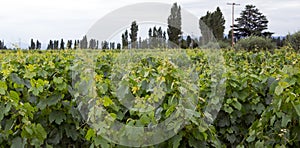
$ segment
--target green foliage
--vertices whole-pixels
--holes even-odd
[[[219,41],[223,40],[224,36],[225,24],[225,20],[223,14],[218,6],[217,9],[213,12],[207,12],[207,14],[205,16],[201,17],[199,21],[199,25],[201,32],[203,38],[202,39],[204,44],[209,43],[207,42],[211,41],[211,34]]]
[[[261,37],[255,36],[252,36],[245,38],[238,41],[236,45],[236,48],[239,49],[243,49],[248,51],[252,51],[267,50],[271,51],[272,50],[275,48],[275,44],[270,40],[272,39]]]
[[[223,105],[215,121],[208,125],[202,118],[208,99],[212,96],[213,80],[211,76],[214,72],[209,66],[208,56],[201,50],[186,50],[188,56],[195,67],[199,79],[196,83],[199,88],[198,101],[195,111],[190,110],[185,113],[189,116],[189,124],[180,129],[181,121],[172,123],[177,126],[172,130],[179,130],[178,134],[168,140],[152,147],[284,147],[300,147],[300,137],[299,127],[300,111],[300,54],[293,51],[283,50],[274,50],[273,53],[268,52],[224,51],[223,55],[225,59],[224,64],[227,70],[223,75],[226,79],[226,90]],[[76,100],[77,96],[72,87],[72,78],[71,71],[75,66],[71,64],[76,60],[73,51],[49,51],[40,52],[34,51],[9,51],[1,52],[0,79],[0,147],[122,147],[109,142],[99,135],[97,129],[89,125],[84,115],[79,112],[80,106]],[[119,56],[118,52],[109,51],[103,52],[97,50],[96,61],[97,69],[94,76],[95,87],[99,101],[95,102],[103,105],[112,119],[128,125],[147,126],[151,123],[162,122],[172,114],[178,112],[178,105],[183,97],[175,97],[185,88],[189,88],[188,81],[181,76],[184,71],[179,70],[167,59],[163,58],[162,54],[132,62],[126,66],[133,68],[120,83],[119,91],[113,94],[114,86],[111,77],[115,67],[122,72],[120,68],[114,66],[112,61]],[[162,116],[157,116],[151,112],[126,111],[126,107],[122,106],[116,96],[123,98],[130,93],[139,99],[135,107],[147,109],[145,103],[155,103],[162,100],[162,105],[158,107]],[[144,139],[140,135],[143,131],[136,130],[123,137],[135,139],[139,142]],[[154,82],[162,85],[155,90],[151,90],[149,86]],[[87,83],[82,83],[78,86],[88,87]]]
[[[122,35],[122,47],[123,49],[127,49],[129,44],[128,39],[128,31],[126,30]]]
[[[297,32],[291,35],[287,35],[287,41],[296,51],[300,51],[300,31]]]
[[[269,37],[274,33],[268,32],[263,31],[267,29],[268,29],[268,21],[265,15],[264,15],[253,5],[246,5],[244,10],[240,13],[240,17],[236,19],[237,23],[237,24],[234,25],[235,36],[239,39],[244,37],[253,36],[262,36]]]
[[[131,33],[129,35],[131,40],[131,44],[132,48],[137,48],[137,40],[138,30],[138,26],[136,22],[137,21],[133,21],[131,25],[131,29],[130,27]]]
[[[171,9],[171,13],[169,17],[168,18],[168,26],[167,33],[172,46],[177,45],[178,47],[179,43],[179,39],[180,39],[182,34],[181,25],[182,25],[181,18],[181,7],[175,3],[174,3]],[[174,48],[173,46],[172,48]]]

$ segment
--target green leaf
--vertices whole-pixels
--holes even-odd
[[[145,114],[141,116],[143,117],[140,118],[140,121],[143,122],[141,123],[145,125],[149,123],[150,123],[150,121],[151,119]]]
[[[21,79],[17,74],[13,73],[11,75],[12,81],[18,84],[24,84],[24,80]]]
[[[25,131],[30,135],[34,134],[33,133],[33,130],[27,126],[25,126]]]
[[[256,142],[255,145],[256,148],[263,148],[264,146],[264,141],[265,140],[261,141],[260,140]]]
[[[65,129],[64,127],[67,137],[71,137],[72,139],[72,140],[76,141],[78,136],[77,129],[76,131],[75,126],[65,126]]]
[[[98,136],[94,138],[95,147],[96,146],[102,145],[101,146],[101,148],[110,148],[110,146],[108,142],[100,136]]]
[[[256,131],[252,130],[249,135],[249,137],[245,140],[248,142],[253,142],[254,141],[256,137],[255,136],[255,132]]]
[[[284,88],[279,85],[279,87],[278,85],[275,89],[275,94],[278,96],[282,93]]]
[[[232,105],[234,107],[238,110],[240,111],[242,107],[242,104],[236,100],[236,101],[233,102]]]
[[[285,88],[289,87],[289,83],[284,81],[281,81],[277,84],[284,89]],[[292,81],[291,83],[293,83]]]
[[[50,113],[49,118],[50,123],[52,123],[54,120],[59,126],[66,118],[66,116],[63,112],[59,111],[54,111]]]
[[[18,103],[20,98],[19,99],[19,94],[18,93],[14,91],[10,91],[10,94],[9,95],[11,99],[12,99],[17,103]]]
[[[300,104],[295,105],[293,101],[292,104],[294,108],[295,109],[298,116],[300,117]]]
[[[35,129],[36,133],[36,136],[37,134],[38,138],[41,142],[45,140],[47,137],[47,133],[44,128],[43,128],[41,124],[38,123],[36,126],[36,131]]]
[[[232,108],[233,107],[228,106],[224,106],[224,111],[230,114],[234,111]]]
[[[113,104],[113,101],[107,96],[106,95],[103,99],[103,104],[106,108],[107,107]]]
[[[36,72],[34,72],[26,71],[24,75],[24,79],[25,78],[31,79],[36,76]]]
[[[182,139],[182,134],[179,134],[177,135],[172,138],[172,142],[173,148],[178,148],[180,144],[180,142]]]
[[[283,127],[287,127],[287,125],[290,121],[291,123],[291,115],[289,115],[285,114],[285,116],[284,114],[282,118],[281,127],[285,128]]]
[[[24,140],[21,139],[23,138],[17,137],[13,139],[12,142],[11,148],[24,148],[26,143]]]
[[[270,121],[270,126],[274,126],[273,125],[276,119],[276,115],[273,115]]]
[[[91,127],[87,132],[86,136],[85,137],[86,140],[90,141],[91,137],[94,137],[95,136],[95,132]]]
[[[5,91],[7,90],[7,86],[5,82],[1,81],[0,82],[0,93],[1,95],[5,95]]]
[[[57,84],[59,84],[63,83],[63,77],[54,77],[53,82]]]

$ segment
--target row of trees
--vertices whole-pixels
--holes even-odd
[[[86,49],[88,48],[93,49],[118,49],[125,48],[123,49],[134,48],[173,48],[177,47],[186,48],[192,48],[207,44],[215,39],[220,42],[222,41],[229,43],[231,36],[231,32],[234,31],[235,41],[251,36],[256,36],[270,38],[273,33],[266,31],[268,28],[268,21],[265,15],[264,15],[253,5],[246,5],[245,9],[241,12],[239,17],[235,20],[237,22],[229,32],[227,37],[224,37],[225,23],[224,15],[218,6],[214,12],[208,12],[199,19],[199,28],[201,31],[202,36],[199,38],[191,38],[191,36],[183,37],[182,32],[182,28],[181,7],[176,3],[174,3],[171,9],[171,13],[167,19],[168,26],[167,27],[167,31],[163,31],[161,27],[154,26],[153,28],[149,28],[148,34],[148,38],[144,39],[138,38],[139,27],[136,21],[133,21],[129,30],[125,30],[121,37],[122,39],[122,43],[110,43],[106,41],[99,42],[98,40],[92,39],[88,41],[86,35],[80,40],[68,40],[66,44],[63,39],[59,40],[50,40],[47,49],[75,49],[79,48]],[[35,43],[32,38],[29,49],[41,49],[41,43],[37,40]],[[273,42],[276,42],[277,46],[283,46],[285,38],[272,38]],[[0,49],[6,48],[3,41],[0,41]]]
[[[184,39],[181,28],[182,24],[181,19],[181,7],[175,3],[174,3],[171,9],[171,13],[167,20],[168,24],[167,33],[167,37],[164,31],[160,30],[161,26],[158,30],[155,28],[150,28],[148,38],[137,43],[137,38],[138,26],[135,20],[130,27],[130,34],[127,29],[122,35],[122,44],[123,48],[153,48],[162,47],[175,48],[173,47],[189,48],[198,47],[198,45],[205,45],[214,40],[218,41],[222,41],[229,44],[231,37],[231,32],[234,31],[235,41],[251,36],[259,36],[263,37],[270,38],[273,33],[264,30],[268,30],[268,21],[265,15],[264,15],[253,5],[246,5],[245,10],[241,11],[240,17],[235,20],[237,22],[228,33],[228,37],[224,36],[225,25],[225,21],[223,13],[218,6],[214,12],[207,12],[205,16],[202,16],[199,20],[199,28],[201,31],[202,36],[198,39],[197,38],[193,39],[189,36]],[[277,38],[272,40],[279,46],[283,46],[283,38]],[[130,37],[130,41],[128,41],[128,37]]]
[[[0,41],[0,49],[7,49],[7,48],[4,43],[4,41]]]

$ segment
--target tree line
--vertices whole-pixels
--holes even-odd
[[[189,35],[183,38],[181,11],[181,7],[175,2],[171,8],[169,17],[167,19],[168,26],[166,31],[163,30],[161,26],[154,26],[148,29],[148,36],[145,40],[138,36],[139,27],[136,21],[132,22],[129,30],[126,29],[121,36],[121,43],[119,43],[104,41],[99,42],[98,40],[94,39],[87,40],[87,36],[85,36],[80,40],[67,40],[66,43],[63,39],[59,40],[50,40],[46,48],[50,50],[58,49],[62,50],[67,49],[119,49],[142,48],[194,48],[205,45],[214,39],[219,42],[230,44],[232,30],[234,33],[234,41],[236,42],[241,39],[251,36],[256,36],[268,38],[271,38],[274,43],[279,47],[283,46],[287,38],[274,38],[271,36],[275,33],[266,31],[268,28],[268,21],[265,15],[263,15],[255,5],[246,5],[244,10],[240,13],[240,17],[235,19],[236,23],[234,26],[230,26],[232,29],[228,32],[228,36],[224,36],[225,24],[224,16],[220,8],[218,6],[214,12],[207,11],[206,15],[199,18],[199,28],[201,31],[202,36],[197,38],[193,38]],[[41,49],[41,42],[31,39],[30,45],[27,49]],[[6,49],[4,41],[0,41],[0,49]]]

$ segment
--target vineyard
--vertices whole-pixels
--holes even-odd
[[[0,51],[0,144],[0,148],[13,147],[101,147],[105,148],[116,147],[196,147],[300,147],[300,54],[287,47],[271,51],[251,52],[227,50],[217,51],[193,49],[176,52],[171,49],[165,50],[152,50],[136,51],[132,50],[120,51],[72,50],[48,51]]]

